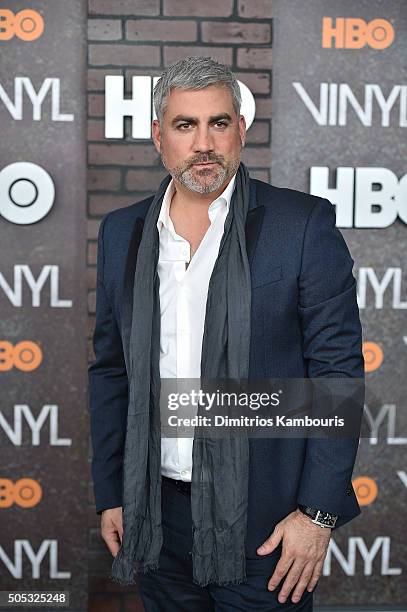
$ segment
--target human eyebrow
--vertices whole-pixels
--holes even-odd
[[[183,122],[192,124],[196,124],[199,122],[197,118],[184,115],[177,115],[172,121],[171,123],[173,126],[180,122]],[[209,117],[209,123],[217,123],[218,121],[225,120],[230,121],[232,120],[231,116],[227,113],[223,113],[221,114]]]
[[[231,116],[227,113],[222,113],[222,114],[214,116],[209,118],[209,122],[212,123],[217,123],[218,121],[225,120],[230,121],[232,120]]]
[[[193,123],[197,123],[197,119],[193,117],[189,117],[184,115],[178,115],[172,120],[171,125],[174,125],[180,122]]]

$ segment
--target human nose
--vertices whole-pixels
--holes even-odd
[[[195,136],[193,144],[195,152],[202,152],[213,151],[213,141],[208,126],[199,126],[195,131]]]

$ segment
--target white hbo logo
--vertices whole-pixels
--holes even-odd
[[[343,228],[384,228],[393,224],[398,217],[402,222],[407,223],[407,173],[399,179],[390,169],[377,167],[337,167],[336,172],[336,186],[329,186],[329,167],[315,167],[310,169],[310,193],[331,200],[336,208],[336,226]]]
[[[160,77],[138,76],[132,76],[132,97],[127,100],[124,96],[124,77],[120,76],[106,75],[105,80],[105,138],[124,138],[124,117],[132,117],[132,139],[151,139],[151,120],[157,118],[153,106],[153,89]],[[256,108],[254,97],[249,88],[243,83],[238,80],[242,99],[241,113],[245,116],[246,128],[249,129],[254,120]]]
[[[23,225],[33,224],[44,218],[52,208],[55,197],[55,189],[53,181],[49,174],[41,166],[28,162],[16,162],[7,166],[0,171],[0,215],[12,223]]]

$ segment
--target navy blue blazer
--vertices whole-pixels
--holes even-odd
[[[352,273],[353,261],[340,231],[336,228],[334,207],[328,200],[285,188],[277,188],[259,180],[250,179],[250,204],[246,224],[246,242],[251,271],[252,298],[250,360],[249,377],[258,378],[346,377],[363,378],[362,334],[356,297],[356,282]],[[132,309],[133,278],[144,219],[153,198],[149,197],[139,203],[110,212],[102,218],[98,239],[96,321],[93,340],[96,359],[89,367],[91,434],[93,449],[92,472],[97,512],[122,505],[122,469],[128,399],[127,369]],[[357,439],[265,438],[249,440],[249,493],[247,543],[247,558],[259,559],[255,549],[270,535],[276,523],[302,504],[339,515],[337,528],[355,517],[360,511],[351,480],[358,444]]]

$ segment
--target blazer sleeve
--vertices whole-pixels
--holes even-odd
[[[356,410],[355,421],[359,423],[363,412],[364,394],[364,363],[362,351],[362,332],[356,294],[356,282],[352,272],[354,262],[341,233],[335,226],[335,213],[333,205],[327,200],[319,197],[309,216],[304,236],[299,284],[299,303],[298,307],[303,337],[303,354],[307,364],[309,378],[359,378],[357,401],[352,403],[352,410]],[[308,438],[297,503],[339,515],[348,490],[351,486],[351,479],[359,442],[359,431],[350,437]]]
[[[104,283],[104,236],[109,214],[102,219],[98,236],[96,307],[96,319],[93,340],[95,360],[88,368],[89,380],[90,424],[93,454],[92,461],[92,475],[97,514],[99,514],[105,509],[122,506],[122,474],[128,400],[128,382],[121,337],[113,310]]]

